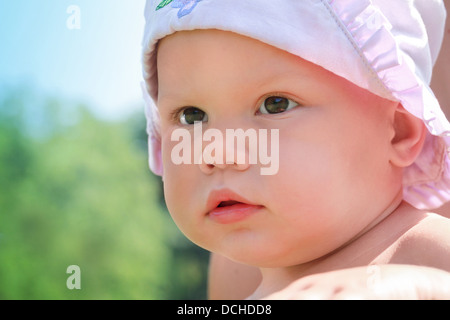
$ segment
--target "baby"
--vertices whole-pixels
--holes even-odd
[[[431,71],[442,41],[445,12],[442,1],[374,0],[160,0],[147,2],[143,57],[151,169],[163,178],[167,206],[177,226],[194,243],[230,260],[259,268],[261,276],[251,298],[450,298],[450,220],[428,211],[450,201],[450,126],[430,88]],[[212,281],[222,278],[217,268],[217,263],[212,265]],[[235,282],[227,277],[230,287]]]

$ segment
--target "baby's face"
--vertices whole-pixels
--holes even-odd
[[[207,30],[201,31],[178,32],[161,41],[158,51],[159,108],[161,119],[162,152],[164,167],[164,188],[167,205],[176,224],[192,241],[209,250],[221,253],[237,261],[264,267],[295,265],[318,258],[334,250],[355,237],[376,219],[399,190],[400,183],[389,162],[389,146],[393,136],[391,116],[396,104],[378,97],[319,67],[298,57],[258,41],[228,32]],[[194,121],[202,121],[202,132],[212,129],[220,131],[225,139],[227,129],[253,130],[258,133],[266,130],[267,140],[260,134],[257,140],[266,143],[267,152],[277,152],[279,167],[277,173],[264,175],[260,169],[269,166],[258,159],[257,163],[240,162],[235,159],[235,163],[193,163],[211,142],[197,133],[195,146],[192,140],[192,162],[176,164],[173,156],[179,153],[180,139],[174,139],[171,133],[180,128],[189,133],[194,141]],[[230,151],[243,152],[228,149],[223,140],[223,159]],[[272,140],[270,135],[277,131],[280,138]],[[252,151],[248,142],[245,151],[247,155]]]

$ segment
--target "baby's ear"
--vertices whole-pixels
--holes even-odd
[[[424,144],[427,130],[422,120],[414,116],[408,112],[399,104],[397,108],[395,109],[393,117],[393,126],[394,136],[391,141],[391,163],[399,167],[406,167],[412,164],[420,153]]]

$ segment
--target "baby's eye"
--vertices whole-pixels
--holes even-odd
[[[204,122],[208,120],[208,118],[207,114],[203,111],[195,107],[187,107],[180,112],[179,116],[179,120],[181,124],[187,125],[191,125],[198,121]]]
[[[288,110],[293,108],[299,105],[298,103],[287,98],[278,96],[271,96],[267,98],[266,98],[262,104],[260,105],[259,112],[263,114],[272,114],[281,113]]]

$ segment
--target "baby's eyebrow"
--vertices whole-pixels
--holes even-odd
[[[166,94],[162,94],[158,93],[157,106],[164,106],[173,105],[177,103],[177,101],[181,101],[174,96],[175,95]]]
[[[285,68],[280,72],[276,67],[270,71],[263,71],[252,77],[246,77],[245,86],[240,86],[240,89],[247,91],[251,88],[257,88],[263,91],[268,91],[262,93],[268,93],[274,89],[272,88],[282,89],[283,84],[297,83],[298,85],[309,82],[311,77],[307,70],[301,70],[297,69],[293,70],[286,70]],[[181,107],[182,106],[194,106],[200,91],[195,90],[187,84],[187,86],[179,86],[159,87],[158,94],[158,105],[161,104],[165,106],[170,105]]]
[[[158,94],[157,104],[159,108],[159,106],[175,108],[180,107],[188,106],[192,105],[194,97],[188,93],[184,93],[179,90],[169,90],[171,89],[161,92],[161,90]]]
[[[178,87],[176,88],[175,88],[172,86],[159,86],[158,89],[158,101],[162,99],[165,100],[176,100],[181,98],[182,97],[182,93],[180,92],[184,91]]]
[[[304,85],[310,84],[311,79],[308,75],[293,71],[291,72],[286,72],[264,76],[259,78],[258,80],[253,83],[254,87],[261,91],[260,94],[266,94],[276,92],[282,92],[295,94],[292,91],[294,91],[298,94],[303,91]],[[295,86],[292,85],[295,84]]]

